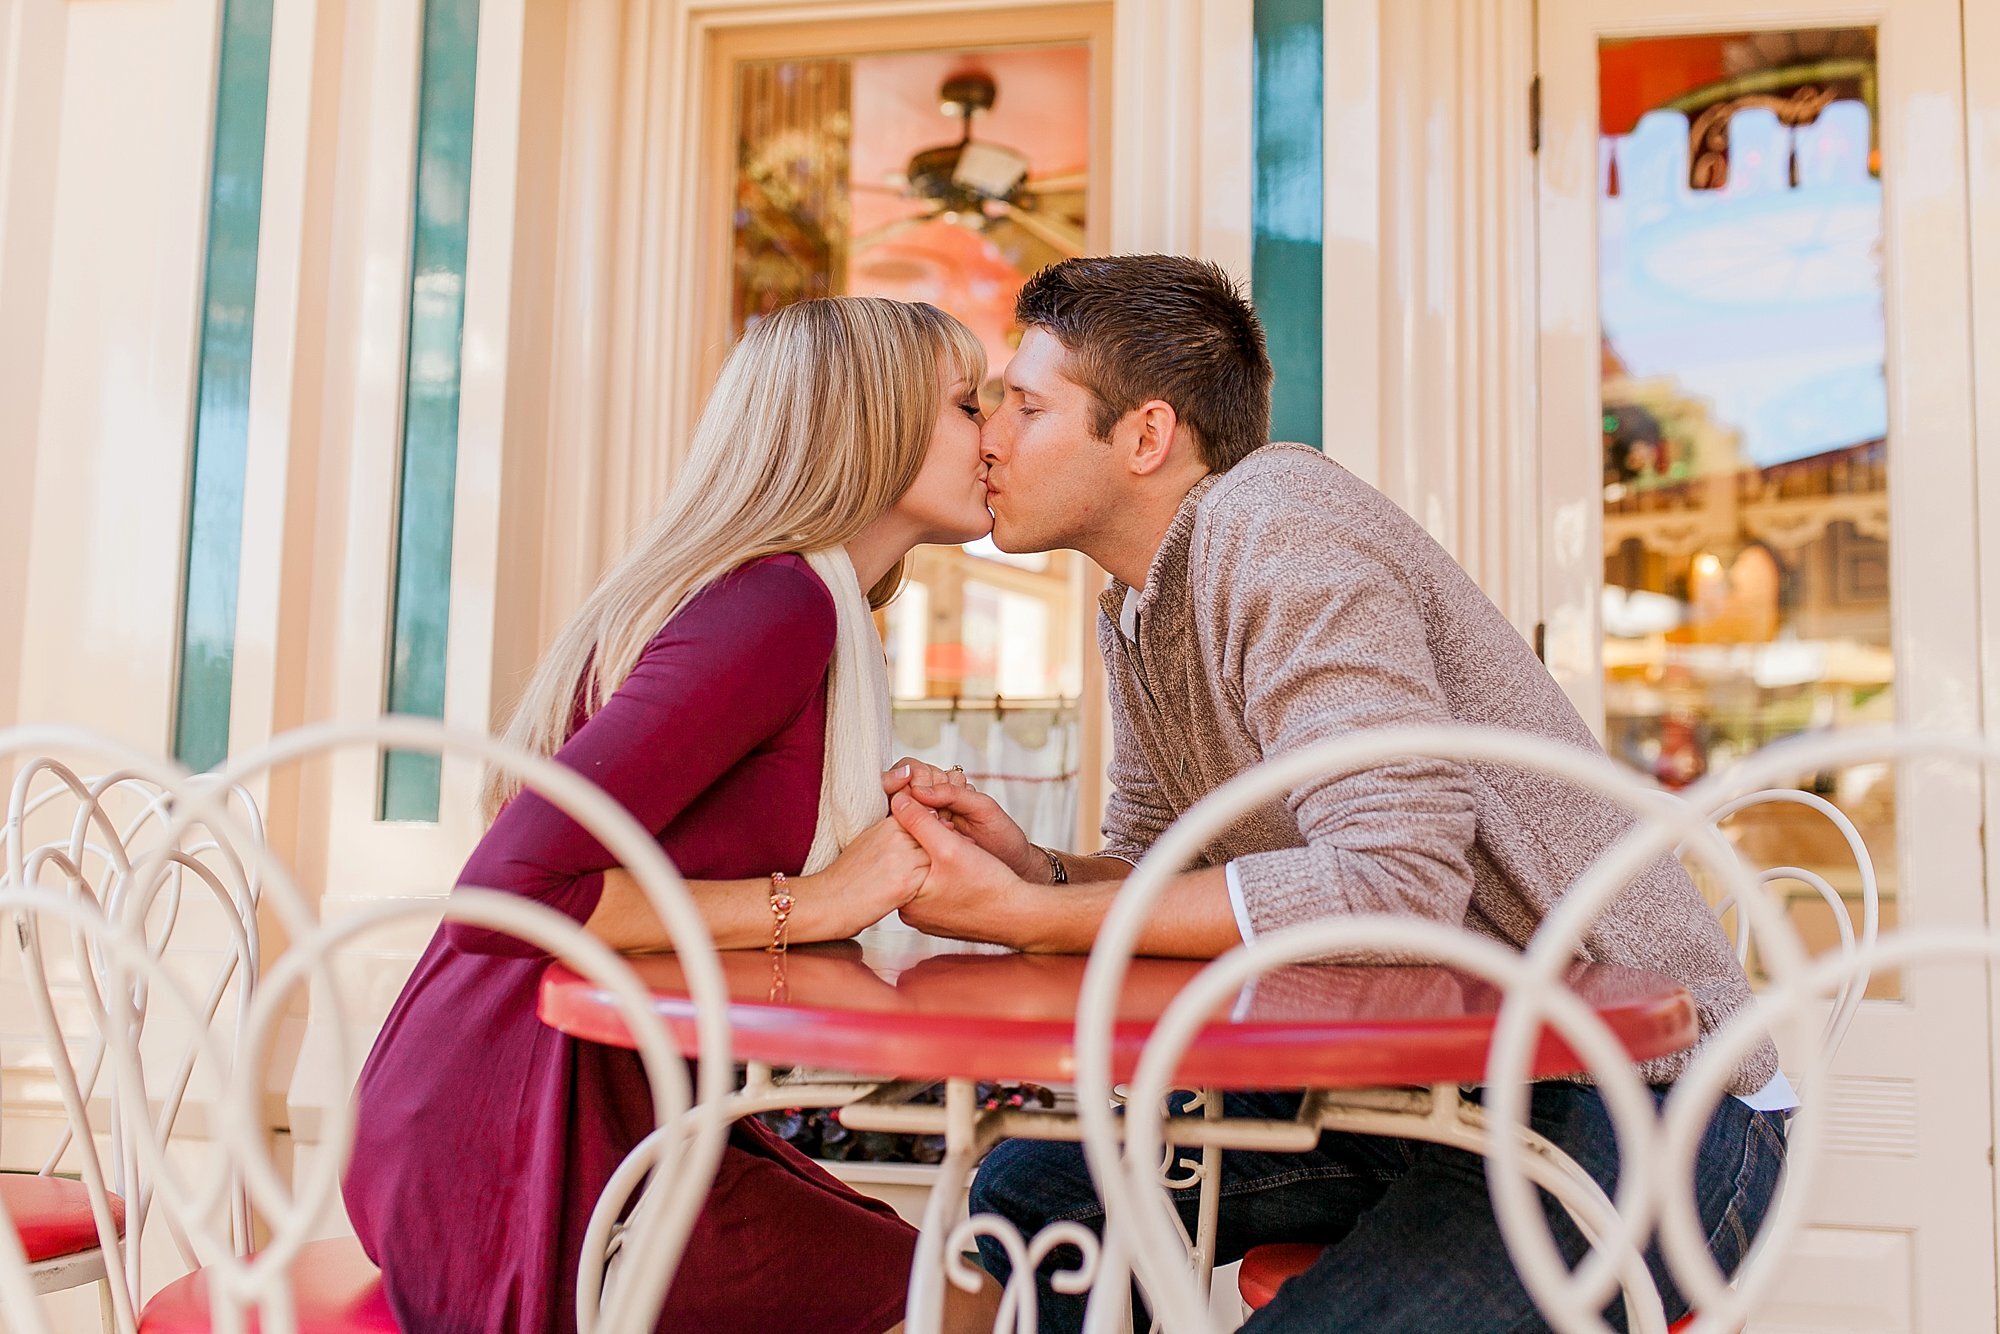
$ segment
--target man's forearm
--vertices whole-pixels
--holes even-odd
[[[1017,901],[1009,905],[1004,930],[1008,943],[1030,952],[1083,954],[1090,952],[1131,867],[1119,859],[1106,857],[1065,858],[1065,866],[1092,873],[1087,876],[1074,875],[1068,886],[1027,886]],[[1135,948],[1137,954],[1168,957],[1213,958],[1242,942],[1229,900],[1224,869],[1217,867],[1181,874],[1169,882],[1149,912]]]
[[[1133,863],[1123,858],[1108,854],[1086,855],[1047,849],[1048,854],[1061,862],[1069,882],[1074,884],[1121,881],[1130,875],[1133,869]]]

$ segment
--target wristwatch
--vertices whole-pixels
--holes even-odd
[[[1054,851],[1045,847],[1039,848],[1048,859],[1052,885],[1060,885],[1068,883],[1069,879],[1064,865],[1058,854]]]

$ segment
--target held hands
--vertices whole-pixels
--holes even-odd
[[[1021,916],[1033,891],[1012,869],[911,794],[899,791],[891,799],[891,817],[923,850],[929,860],[919,891],[898,909],[904,922],[933,935],[1023,947]]]
[[[842,850],[834,862],[816,876],[806,878],[812,900],[825,903],[832,917],[830,939],[850,937],[895,910],[904,910],[924,884],[931,862],[928,852],[893,815],[877,822]]]
[[[1038,883],[1047,879],[1046,859],[1029,842],[1021,829],[990,796],[977,792],[967,781],[962,768],[943,769],[905,756],[884,775],[884,789],[893,801],[898,794],[905,794],[921,806],[940,815],[949,826],[1022,879]]]

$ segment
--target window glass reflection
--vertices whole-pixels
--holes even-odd
[[[1600,251],[1607,743],[1615,756],[1676,788],[1735,758],[1793,734],[1893,721],[1881,173],[1875,111],[1875,33],[1840,29],[1623,40],[1600,46]],[[1833,826],[1799,806],[1757,808],[1733,821],[1729,834],[1755,866],[1800,865],[1824,876],[1848,899],[1858,893],[1858,874]],[[1894,778],[1883,765],[1815,775],[1805,785],[1830,798],[1859,824],[1883,880],[1885,927],[1894,922]],[[1798,884],[1792,915],[1815,947],[1837,940],[1835,923],[1809,886]]]
[[[732,333],[790,302],[828,295],[877,295],[932,303],[964,321],[985,344],[990,374],[981,394],[989,409],[998,402],[998,374],[1019,338],[1012,311],[1020,287],[1037,269],[1085,249],[1092,99],[1087,44],[746,61],[737,65],[735,171],[729,200]],[[1092,567],[1072,552],[1003,554],[988,540],[959,549],[919,548],[908,563],[905,592],[879,617],[896,705],[897,749],[940,764],[961,764],[1042,843],[1073,845],[1080,749],[1078,719],[1086,599],[1094,597]]]

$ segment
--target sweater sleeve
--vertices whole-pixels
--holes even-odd
[[[662,832],[711,785],[790,722],[823,687],[834,644],[836,617],[830,593],[802,562],[779,557],[742,568],[700,593],[654,637],[627,678],[556,754],[556,759],[594,783],[651,832]],[[604,872],[619,864],[597,839],[540,794],[524,789],[504,806],[463,870],[458,883],[523,895],[584,922],[596,908]],[[453,923],[446,929],[453,944],[471,951],[515,952],[515,943],[478,928]]]
[[[1280,498],[1265,497],[1218,512],[1198,563],[1220,574],[1196,585],[1220,590],[1208,624],[1219,627],[1222,687],[1238,696],[1249,732],[1266,758],[1368,728],[1451,724],[1415,600],[1395,571],[1370,556],[1325,542],[1323,516],[1301,518]],[[1473,883],[1468,853],[1476,831],[1471,775],[1457,762],[1412,757],[1301,785],[1285,798],[1307,846],[1238,857],[1235,863],[1248,915],[1259,933],[1340,913],[1394,913],[1458,925],[1466,914]]]

